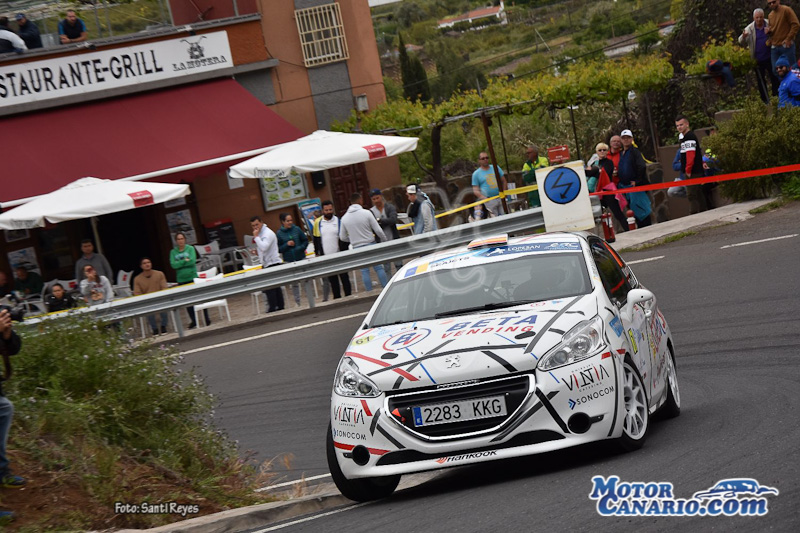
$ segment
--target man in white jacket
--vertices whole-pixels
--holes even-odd
[[[346,213],[342,218],[339,237],[342,241],[350,243],[354,249],[375,244],[376,236],[379,241],[384,242],[386,238],[382,229],[373,215],[362,207],[362,197],[360,193],[355,193],[350,197],[351,204]],[[381,284],[384,288],[388,282],[385,270],[382,264],[372,266]],[[368,267],[361,269],[363,283],[367,292],[373,290]]]
[[[260,216],[253,216],[250,221],[255,243],[257,247],[260,260],[263,268],[281,265],[281,259],[278,250],[277,236],[262,220]],[[267,313],[284,310],[284,301],[282,292],[280,287],[264,290],[267,300]]]

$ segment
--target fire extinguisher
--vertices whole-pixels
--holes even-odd
[[[628,209],[626,213],[629,230],[633,230],[637,229],[636,219],[632,210]]]
[[[615,242],[615,232],[613,226],[613,222],[611,213],[607,210],[603,208],[603,212],[601,218],[605,242],[611,243]]]

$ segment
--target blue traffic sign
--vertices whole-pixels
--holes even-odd
[[[559,204],[567,204],[573,201],[578,195],[581,189],[582,179],[575,171],[568,167],[559,167],[550,171],[545,178],[544,183],[544,191],[547,197],[553,202]]]

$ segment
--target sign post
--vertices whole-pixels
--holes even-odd
[[[535,170],[536,179],[539,190],[546,231],[576,231],[592,229],[595,225],[584,170],[584,161],[573,161],[562,165],[548,167]]]

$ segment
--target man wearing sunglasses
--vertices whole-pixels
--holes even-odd
[[[800,78],[790,70],[790,65],[788,60],[785,56],[781,56],[776,63],[776,71],[781,81],[778,92],[779,104],[780,109],[788,105],[795,106],[800,106]]]
[[[479,162],[480,168],[476,169],[472,176],[472,180],[473,192],[478,200],[498,196],[500,191],[494,169],[490,164],[489,157],[486,152],[481,152],[479,156]],[[495,198],[485,203],[485,208],[498,216],[503,215],[503,210],[500,198]],[[507,183],[502,169],[497,165],[498,172],[503,185],[503,190],[507,190]]]
[[[771,45],[771,58],[773,69],[777,75],[777,61],[781,56],[785,56],[790,65],[796,65],[795,45],[794,40],[800,28],[800,21],[791,7],[781,5],[780,0],[768,0],[768,5],[771,10],[768,18],[769,24],[767,30],[770,37],[766,44]]]

